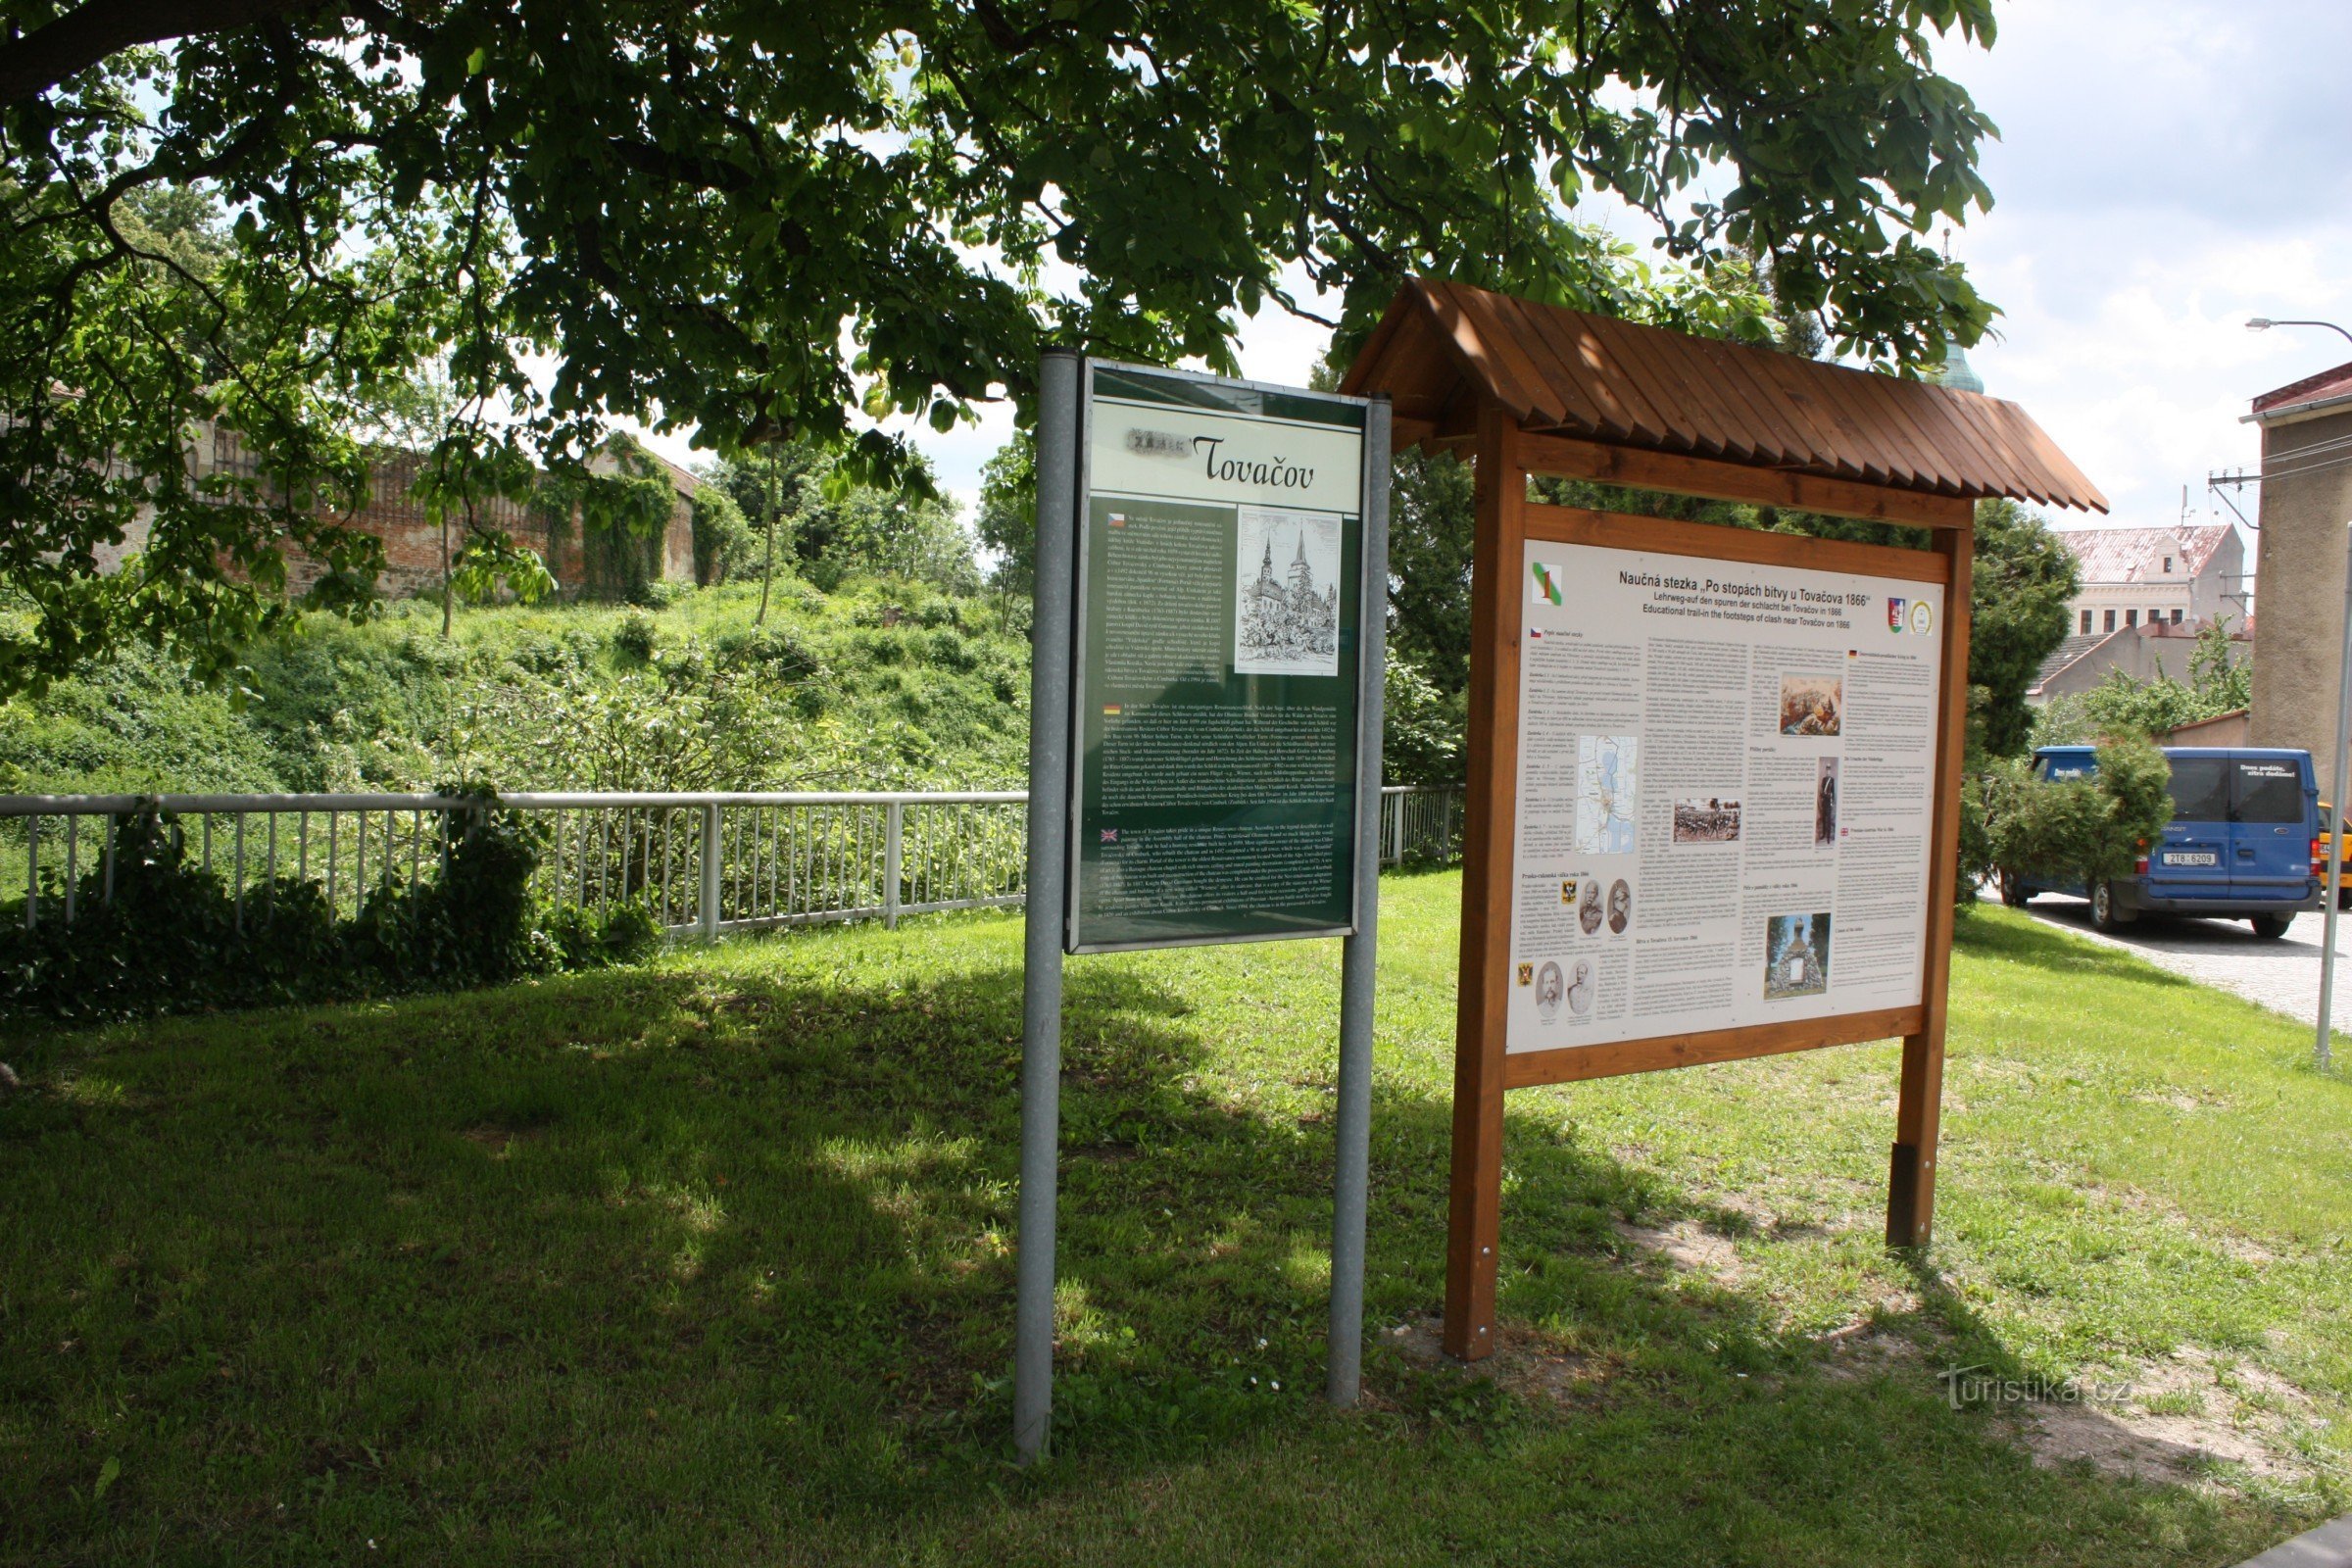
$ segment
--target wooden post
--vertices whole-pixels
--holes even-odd
[[[1477,1360],[1494,1352],[1504,1108],[1504,1052],[1514,891],[1513,876],[1524,515],[1526,479],[1517,425],[1495,401],[1485,400],[1479,410],[1476,454],[1469,725],[1463,849],[1464,869],[1444,1348],[1458,1359]]]
[[[1957,895],[1958,850],[1967,716],[1973,534],[1969,529],[1937,530],[1933,548],[1952,563],[1944,607],[1941,647],[1943,682],[1939,700],[1938,766],[1936,773],[1923,982],[1924,1026],[1904,1039],[1900,1074],[1896,1137],[1891,1152],[1886,1242],[1892,1248],[1924,1247],[1932,1241],[1935,1182],[1949,987],[1950,952]]]

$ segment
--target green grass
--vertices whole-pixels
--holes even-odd
[[[1935,1250],[1891,1258],[1878,1241],[1896,1052],[1888,1044],[1514,1095],[1510,1104],[1499,1376],[1468,1376],[1403,1352],[1387,1331],[1434,1314],[1442,1296],[1456,877],[1387,880],[1365,1407],[1337,1415],[1320,1404],[1337,945],[1285,943],[1070,962],[1056,1461],[1031,1474],[1007,1464],[1020,924],[957,916],[681,953],[653,969],[392,1004],[199,1019],[11,1043],[26,1091],[0,1102],[0,1560],[15,1562],[1201,1562],[1721,1564],[2230,1563],[2348,1505],[2352,1085],[2313,1074],[2293,1024],[1995,910],[1963,922]],[[1975,1362],[2014,1376],[2112,1377],[2189,1346],[2270,1418],[2290,1464],[2167,1486],[2030,1462],[2005,1415],[1945,1405],[1936,1370]],[[1676,1267],[1621,1226],[1712,1240],[1718,1271]]]

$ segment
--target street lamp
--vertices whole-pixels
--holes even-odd
[[[2276,319],[2264,318],[2252,318],[2245,324],[2249,331],[2263,331],[2278,326],[2308,326],[2321,327],[2334,331],[2352,342],[2352,331],[2332,322],[2311,319]]]
[[[2324,939],[2316,1041],[2316,1061],[2323,1071],[2330,1065],[2332,992],[2341,867],[2341,824],[2346,808],[2347,747],[2352,745],[2352,532],[2348,532],[2344,618],[2339,664],[2339,703],[2332,764],[2332,792],[2328,819],[2322,824],[2328,846],[2328,874],[2324,889]],[[2253,318],[2246,322],[2248,330],[2263,331],[2275,326],[2309,326],[2332,330],[2352,343],[2352,330],[2328,320]]]

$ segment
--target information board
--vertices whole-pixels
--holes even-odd
[[[1082,419],[1071,828],[1065,949],[1076,952],[1351,932],[1360,638],[1365,402],[1198,375],[1090,362],[1086,368]]]
[[[1531,539],[1519,564],[1523,634],[1506,1051],[1515,1054],[1919,1004],[1924,991],[1944,599],[1936,583]]]

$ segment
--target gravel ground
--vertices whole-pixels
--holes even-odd
[[[2227,990],[2308,1024],[2317,1024],[2324,913],[2298,914],[2285,938],[2268,942],[2254,937],[2245,921],[2148,915],[2112,937],[2090,929],[2088,904],[2079,900],[2044,894],[2028,907],[2034,917],[2095,941],[2126,949],[2170,971]],[[2352,955],[2352,913],[2338,918],[2336,977],[2332,1009],[2336,1030],[2352,1029],[2352,965],[2342,960]]]

